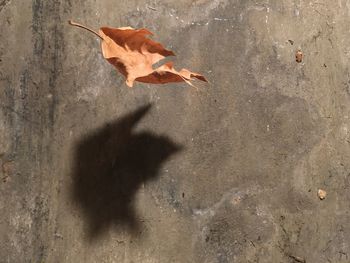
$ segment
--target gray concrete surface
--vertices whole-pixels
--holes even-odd
[[[0,0],[0,262],[196,262],[200,263],[253,262],[267,263],[274,262],[350,262],[350,114],[349,110],[350,88],[349,60],[350,56],[350,2],[345,0],[196,0],[156,0],[104,1]],[[122,77],[102,58],[98,39],[87,32],[68,26],[67,19],[73,19],[97,29],[101,25],[145,27],[156,33],[154,37],[176,53],[175,64],[205,74],[210,81],[208,85],[198,84],[198,90],[182,84],[155,86],[138,83],[133,89],[127,88]],[[302,63],[295,63],[295,53],[299,47],[305,55]],[[327,191],[327,198],[322,201],[316,196],[319,188]]]

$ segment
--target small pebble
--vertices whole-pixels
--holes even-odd
[[[325,191],[321,189],[319,189],[317,193],[319,198],[320,198],[320,200],[326,199],[325,198],[327,194],[326,191]]]
[[[303,54],[301,50],[299,49],[298,49],[295,56],[296,58],[296,62],[301,63],[303,59]]]

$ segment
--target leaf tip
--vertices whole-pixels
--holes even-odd
[[[126,86],[127,84],[128,88],[133,88],[133,86],[134,80],[127,79],[126,82]]]

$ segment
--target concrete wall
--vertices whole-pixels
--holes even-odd
[[[154,0],[104,1],[0,0],[0,262],[247,262],[350,262],[350,114],[349,110],[350,88],[349,62],[350,54],[350,2],[345,0],[196,0]],[[156,33],[154,38],[177,53],[175,64],[204,74],[211,82],[207,85],[198,84],[198,90],[182,84],[155,86],[137,83],[133,89],[127,88],[122,77],[102,58],[98,39],[89,33],[67,25],[68,18],[96,28],[103,25],[145,27]],[[295,53],[300,47],[305,56],[302,63],[295,63]],[[319,188],[327,191],[327,198],[322,201],[316,196]]]

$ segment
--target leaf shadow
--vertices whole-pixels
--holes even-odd
[[[75,204],[81,209],[86,225],[88,236],[90,240],[96,239],[113,227],[120,227],[131,233],[138,233],[140,225],[134,205],[135,195],[142,185],[151,180],[155,180],[159,175],[159,170],[163,162],[167,160],[171,155],[181,150],[181,146],[177,145],[165,136],[156,135],[147,131],[133,132],[133,129],[147,113],[152,105],[146,105],[129,114],[106,125],[94,131],[78,141],[75,147],[73,174],[72,197]]]

